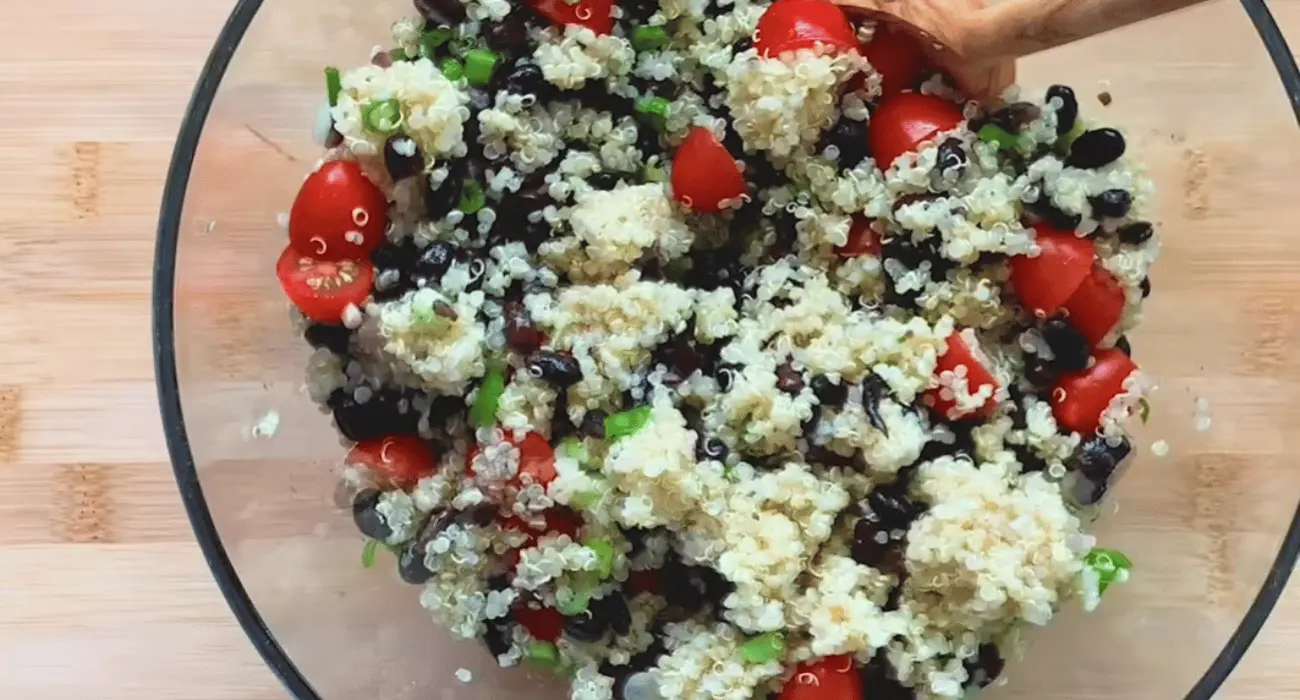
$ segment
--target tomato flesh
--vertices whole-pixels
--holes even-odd
[[[884,100],[872,116],[868,130],[868,139],[874,159],[881,169],[886,169],[900,156],[915,151],[938,134],[956,128],[964,119],[961,110],[955,105],[940,97],[911,92],[904,92]]]
[[[862,682],[851,655],[837,655],[799,664],[790,678],[782,687],[778,700],[862,700]]]
[[[355,445],[346,458],[346,464],[364,466],[387,478],[393,484],[404,489],[414,488],[421,478],[433,475],[437,469],[437,460],[429,445],[419,438],[411,435],[394,435],[375,440],[364,441]]]
[[[724,146],[720,143],[709,129],[702,127],[694,127],[680,144],[674,156],[671,177],[671,187],[674,198],[689,210],[711,214],[721,211],[724,202],[737,199],[746,193],[747,187],[741,169]]]
[[[350,161],[332,161],[321,166],[304,181],[294,201],[289,218],[290,245],[300,252],[320,260],[365,259],[384,242],[388,222],[388,202],[383,192],[364,173],[357,163]]]
[[[1090,271],[1063,307],[1072,323],[1093,347],[1101,343],[1122,318],[1126,300],[1123,289],[1111,273],[1097,264],[1093,264]]]
[[[614,21],[612,12],[613,4],[612,0],[583,0],[571,5],[563,0],[526,0],[527,4],[534,10],[556,25],[574,25],[586,27],[597,34],[609,34],[613,27]]]
[[[842,258],[852,258],[867,255],[877,257],[881,254],[881,244],[879,238],[871,228],[870,220],[860,217],[855,217],[852,221],[847,241],[843,246],[836,247],[835,252]]]
[[[914,86],[919,79],[925,67],[925,60],[920,42],[905,31],[891,25],[880,23],[877,27],[871,41],[862,47],[862,53],[874,70],[880,74],[882,79],[882,97],[890,97]]]
[[[1055,314],[1075,293],[1092,270],[1095,247],[1091,240],[1078,237],[1073,233],[1052,228],[1042,224],[1036,224],[1034,228],[1036,242],[1042,251],[1036,256],[1014,256],[1009,261],[1011,286],[1024,307],[1039,318],[1045,318]]]
[[[820,43],[835,52],[844,51],[857,46],[856,33],[844,12],[839,6],[828,0],[779,0],[770,6],[759,19],[755,47],[763,58],[776,57],[785,52],[813,48]]]
[[[563,625],[563,617],[560,612],[552,608],[532,608],[526,604],[517,606],[514,610],[514,617],[534,638],[541,641],[554,642],[560,637]]]
[[[1050,401],[1054,416],[1061,427],[1087,436],[1095,433],[1100,425],[1101,416],[1113,398],[1123,392],[1123,382],[1139,368],[1122,350],[1111,348],[1094,352],[1092,366],[1079,372],[1065,373],[1059,379],[1052,393]]]
[[[979,358],[960,333],[955,331],[948,337],[945,352],[939,356],[935,371],[936,378],[945,372],[959,372],[958,367],[964,367],[969,393],[973,394],[985,387],[990,385],[995,393],[976,409],[959,410],[955,399],[942,396],[943,387],[929,388],[924,394],[924,402],[937,413],[951,420],[966,418],[987,418],[997,408],[996,392],[999,386],[997,379],[990,370]]]
[[[554,452],[546,438],[537,433],[530,432],[522,440],[508,439],[520,452],[518,471],[515,477],[510,480],[513,486],[523,486],[521,476],[526,474],[531,478],[531,482],[545,486],[555,479],[557,475]],[[470,477],[474,476],[473,462],[482,449],[475,443],[468,449],[466,467],[467,473]]]
[[[369,260],[322,261],[302,254],[289,246],[282,253],[276,264],[276,276],[286,294],[295,306],[310,320],[325,324],[339,325],[347,305],[363,306],[370,293],[373,280],[373,268]]]

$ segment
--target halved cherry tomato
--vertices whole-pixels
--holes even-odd
[[[295,199],[290,213],[289,226],[290,245],[302,253],[322,260],[365,259],[384,241],[388,222],[388,203],[384,194],[364,173],[357,163],[350,161],[333,161],[323,165],[304,181]]]
[[[1094,364],[1082,371],[1062,374],[1053,390],[1050,400],[1054,416],[1061,427],[1088,436],[1093,434],[1100,425],[1100,418],[1112,399],[1123,391],[1123,381],[1139,368],[1122,350],[1113,348],[1097,351],[1093,356]]]
[[[558,611],[552,608],[533,608],[526,604],[522,604],[515,607],[514,616],[518,623],[524,627],[535,639],[542,641],[553,642],[560,637],[563,626],[563,615]]]
[[[661,590],[658,571],[649,570],[631,570],[623,587],[626,594],[633,597],[642,593],[660,594]]]
[[[777,700],[862,700],[862,682],[852,655],[835,655],[799,664],[790,679],[786,681]]]
[[[276,274],[287,296],[307,318],[320,323],[339,325],[344,311],[349,304],[361,307],[370,293],[373,280],[373,267],[368,260],[321,261],[298,252],[292,247],[288,247],[282,253],[276,264]]]
[[[1091,240],[1078,237],[1071,232],[1061,231],[1040,223],[1034,225],[1035,239],[1042,252],[1036,256],[1014,256],[1009,261],[1011,286],[1024,307],[1038,317],[1045,318],[1055,314],[1076,292],[1092,268],[1095,246]]]
[[[871,228],[869,220],[861,217],[855,217],[852,222],[847,241],[843,246],[835,248],[836,254],[844,258],[852,258],[867,255],[879,257],[881,250],[881,244],[879,238]]]
[[[986,386],[992,386],[995,393],[999,385],[997,379],[967,342],[960,331],[955,331],[948,337],[945,352],[939,356],[935,371],[936,378],[944,372],[959,372],[958,367],[964,367],[969,394],[973,394]],[[973,410],[960,411],[954,399],[946,398],[942,395],[943,387],[936,387],[926,391],[923,396],[924,403],[942,416],[951,420],[974,417],[986,418],[995,410],[997,402],[995,396],[991,396],[979,407]]]
[[[557,25],[576,25],[588,28],[597,34],[607,34],[612,30],[614,22],[612,11],[613,4],[612,0],[580,0],[574,4],[569,4],[563,0],[525,0],[531,8]]]
[[[923,52],[920,42],[905,31],[889,25],[881,23],[877,27],[871,41],[862,47],[862,53],[870,64],[882,77],[883,97],[889,97],[914,86],[924,69],[925,61]]]
[[[1123,289],[1113,275],[1099,265],[1094,263],[1090,271],[1064,306],[1070,321],[1082,334],[1093,347],[1097,346],[1121,320],[1126,302]]]
[[[520,451],[519,465],[516,477],[512,480],[512,484],[518,486],[522,484],[520,477],[526,474],[530,476],[532,483],[544,485],[549,484],[557,476],[554,451],[544,436],[536,433],[528,433],[524,439],[517,441],[512,437],[507,440]],[[473,463],[480,450],[479,444],[475,443],[468,449],[466,470],[469,476],[474,476]]]
[[[747,187],[741,169],[727,150],[706,127],[694,127],[678,147],[672,163],[671,186],[674,198],[690,210],[707,213],[715,213],[721,210],[723,201],[737,199],[746,193]],[[794,0],[801,3],[809,0]]]
[[[888,168],[896,158],[906,153],[913,152],[940,133],[956,128],[964,119],[961,110],[954,104],[940,97],[907,91],[885,100],[872,115],[868,130],[868,139],[876,165],[883,170]]]
[[[346,464],[364,466],[386,477],[395,485],[404,489],[414,488],[421,478],[432,475],[437,469],[437,461],[430,446],[419,438],[411,435],[397,435],[356,443],[346,458]]]
[[[758,21],[755,47],[762,57],[775,57],[785,52],[814,47],[819,43],[831,48],[835,53],[857,47],[856,33],[844,12],[839,6],[828,0],[778,0],[767,9]]]
[[[568,508],[556,507],[542,513],[544,524],[540,530],[518,516],[511,515],[498,519],[499,526],[504,530],[524,533],[528,538],[516,548],[507,552],[505,556],[509,568],[513,570],[520,560],[519,551],[536,545],[539,538],[544,535],[567,535],[576,542],[584,522],[582,517]]]

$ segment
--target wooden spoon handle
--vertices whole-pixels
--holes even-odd
[[[977,62],[999,58],[1012,58],[1025,56],[1099,34],[1197,4],[1205,0],[1007,0],[969,15],[951,47],[964,59]]]

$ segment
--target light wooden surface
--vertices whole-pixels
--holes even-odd
[[[202,61],[232,3],[227,0],[118,0],[112,3],[43,0],[7,3],[0,27],[0,90],[8,106],[0,123],[0,265],[0,283],[9,303],[0,308],[0,669],[0,697],[15,700],[273,700],[285,695],[235,624],[198,551],[175,492],[155,406],[149,328],[150,278],[158,197],[176,129]],[[1205,181],[1223,175],[1215,154],[1188,147],[1159,174],[1179,216],[1230,230],[1236,206],[1245,223],[1265,221],[1248,209],[1281,204],[1296,193],[1295,170],[1266,169],[1256,197],[1220,202]],[[1228,426],[1214,438],[1220,461],[1187,460],[1207,486],[1300,493],[1300,473],[1289,467],[1293,450],[1261,419],[1237,434]],[[1300,590],[1293,588],[1220,697],[1242,700],[1300,697],[1300,674],[1288,649],[1300,642]],[[1235,289],[1232,298],[1253,305],[1253,345],[1242,352],[1246,379],[1289,372],[1297,332],[1294,309],[1285,294],[1251,295]],[[1233,453],[1284,455],[1286,468],[1269,469],[1270,485],[1244,487],[1225,471],[1246,466]],[[1216,565],[1231,566],[1213,499],[1188,506],[1193,527],[1205,527]],[[1143,99],[1182,102],[1192,111],[1204,83],[1189,81],[1148,85]],[[1166,264],[1195,267],[1180,274],[1205,282],[1208,290],[1186,292],[1214,300],[1217,270],[1178,250]],[[1224,408],[1253,416],[1277,408],[1246,386]],[[1300,37],[1300,1],[1278,0],[1271,5],[1289,34]],[[1234,51],[1232,41],[1255,41],[1243,34],[1206,49],[1209,70]],[[1210,572],[1209,596],[1253,596]],[[1249,157],[1227,158],[1228,175],[1256,176]],[[1290,266],[1273,290],[1300,291],[1300,278]],[[1221,127],[1209,113],[1189,120],[1210,131]],[[1116,100],[1135,98],[1115,83]],[[1275,76],[1258,80],[1278,92]]]

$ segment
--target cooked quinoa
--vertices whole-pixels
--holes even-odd
[[[592,0],[542,12],[499,0],[420,0],[369,64],[330,73],[328,148],[317,169],[355,167],[388,211],[360,203],[346,213],[342,240],[367,253],[332,271],[331,285],[371,280],[347,305],[326,311],[300,303],[299,328],[315,349],[308,366],[308,394],[332,415],[349,453],[341,488],[362,534],[398,552],[398,571],[434,619],[458,637],[481,638],[502,666],[533,662],[572,679],[572,700],[753,700],[853,668],[865,698],[958,698],[993,681],[1031,626],[1046,625],[1071,600],[1091,610],[1109,583],[1127,578],[1130,562],[1089,535],[1096,507],[1131,448],[1126,426],[1154,385],[1127,357],[1160,243],[1149,222],[1154,188],[1114,130],[1083,123],[1073,91],[1056,85],[1039,97],[1013,89],[991,104],[964,103],[940,73],[915,74],[903,96],[948,102],[955,120],[886,163],[874,152],[879,106],[900,98],[857,45],[768,52],[756,35],[770,3],[747,0],[633,0],[612,8],[612,28],[592,29]],[[1091,251],[1074,285],[1111,304],[1105,324],[1076,290],[1040,311],[1024,267],[1074,244]],[[701,139],[724,151],[691,187],[720,191],[713,209],[687,188],[687,155]],[[311,230],[315,250],[287,250],[285,259],[305,270],[329,247]],[[865,47],[878,29],[867,22],[853,28]],[[551,11],[577,16],[567,27],[548,22]],[[289,236],[306,220],[295,203]]]

